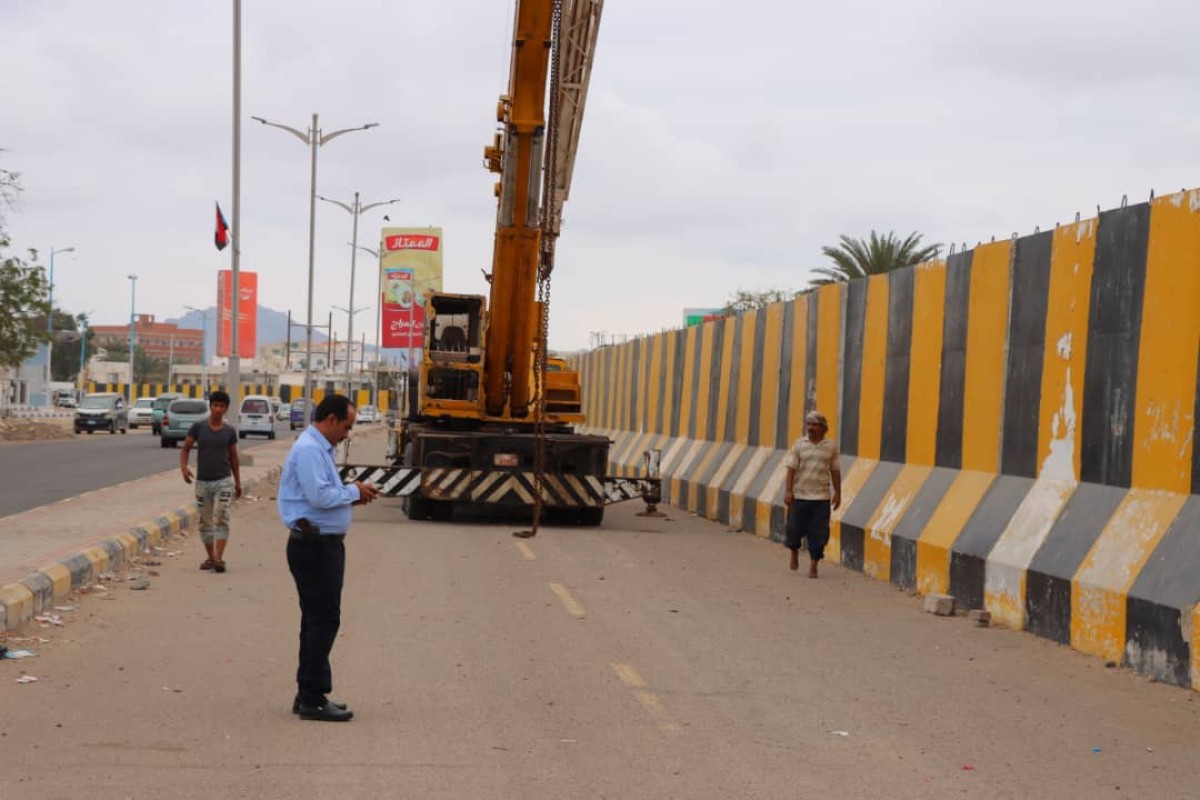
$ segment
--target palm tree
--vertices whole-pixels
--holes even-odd
[[[883,236],[872,230],[868,239],[858,239],[843,235],[839,237],[840,243],[837,247],[823,246],[822,253],[834,262],[835,267],[812,270],[821,277],[811,280],[813,286],[845,281],[888,272],[934,259],[940,254],[941,244],[921,245],[922,234],[913,232],[901,241],[892,231]]]

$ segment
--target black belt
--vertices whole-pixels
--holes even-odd
[[[345,537],[345,533],[325,533],[307,532],[294,528],[289,531],[289,540],[318,543],[327,541],[332,542],[342,541]]]

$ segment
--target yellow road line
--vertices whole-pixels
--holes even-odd
[[[560,599],[568,613],[577,618],[581,619],[585,617],[586,613],[583,607],[571,595],[564,585],[559,583],[553,582],[549,584],[550,588]]]
[[[646,686],[645,682],[631,665],[613,662],[611,665],[620,680],[628,686],[638,688]]]
[[[531,561],[536,559],[536,556],[530,547],[524,542],[517,541],[513,543],[517,549],[525,560]]]
[[[635,690],[634,694],[638,702],[643,708],[659,725],[664,731],[680,731],[680,726],[671,719],[660,698],[657,694],[646,689],[646,682],[630,664],[614,662],[610,665],[623,684]]]
[[[654,693],[639,689],[635,694],[640,704],[659,724],[663,730],[680,730],[679,725],[670,719],[659,697]]]

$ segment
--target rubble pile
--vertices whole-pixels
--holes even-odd
[[[37,441],[67,439],[73,438],[72,420],[43,420],[24,418],[0,418],[0,441]]]

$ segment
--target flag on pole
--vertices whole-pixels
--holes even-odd
[[[216,205],[216,227],[214,239],[214,244],[218,250],[223,250],[229,243],[229,227],[220,209],[219,202]]]

